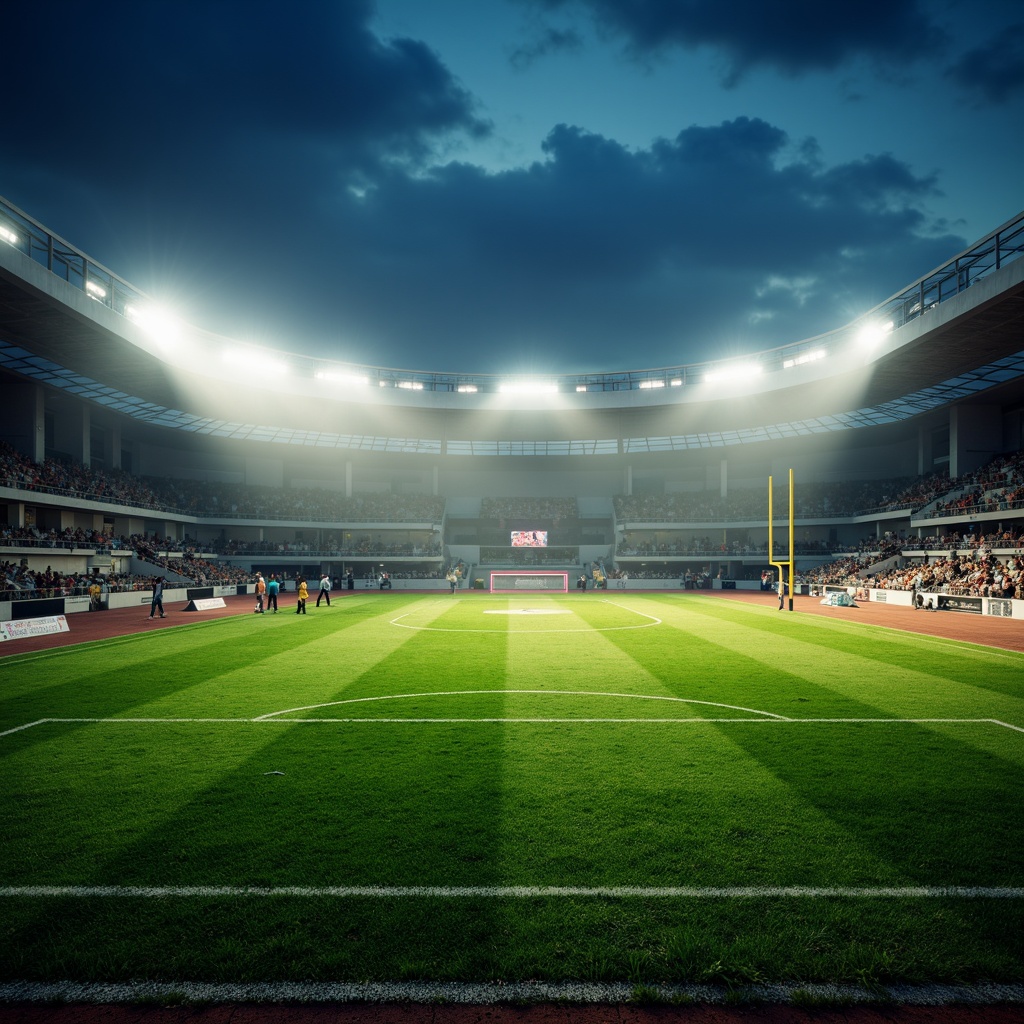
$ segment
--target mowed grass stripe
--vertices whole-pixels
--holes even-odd
[[[13,761],[4,876],[7,881],[185,883],[196,873],[202,881],[255,884],[315,883],[452,884],[490,879],[524,884],[676,884],[684,878],[725,886],[735,874],[767,884],[899,883],[906,880],[897,865],[880,863],[860,838],[864,828],[858,817],[839,828],[806,791],[802,792],[712,730],[673,744],[623,726],[577,728],[519,727],[515,744],[500,727],[431,727],[414,731],[265,729],[162,727],[158,736],[123,735],[127,724],[118,722],[89,735],[74,733],[44,761],[46,787],[29,770],[40,760]],[[859,783],[845,786],[842,799],[881,819],[880,828],[898,834],[903,826],[886,810],[888,798]],[[970,813],[958,818],[966,834],[1000,835],[999,829],[970,828]],[[816,757],[827,757],[835,746],[833,735],[813,744]],[[790,738],[779,755],[783,759],[806,746],[803,740]],[[856,743],[866,759],[872,751],[869,735]],[[848,769],[843,758],[834,758],[842,774]],[[998,801],[977,801],[988,811]]]
[[[922,660],[930,664],[937,662],[947,665],[947,677],[960,682],[971,683],[979,665],[1000,666],[1007,675],[997,675],[988,682],[997,689],[1004,683],[1009,683],[1012,692],[1013,666],[1024,668],[1024,653],[965,641],[908,632],[881,625],[860,623],[852,619],[814,615],[780,613],[772,606],[741,604],[706,595],[686,597],[686,605],[696,613],[734,621],[757,621],[756,629],[788,637],[796,625],[805,632],[818,634],[816,643],[841,651],[855,652],[876,660],[884,667],[917,668]]]
[[[608,640],[628,653],[674,694],[730,705],[743,705],[786,717],[807,715],[873,718],[882,715],[876,707],[850,699],[818,684],[815,679],[791,672],[777,652],[762,645],[760,634],[743,622],[711,622],[688,610],[688,605],[678,599],[662,610],[663,624],[656,630],[642,636],[618,633],[608,635]],[[646,610],[647,602],[641,602],[640,609]]]
[[[774,670],[773,688],[783,699],[792,701],[795,691],[791,681],[801,679],[836,695],[838,710],[845,701],[897,717],[955,717],[961,714],[965,701],[984,700],[994,717],[1024,725],[1024,702],[1018,677],[1001,658],[985,659],[982,651],[966,667],[951,652],[924,645],[913,634],[880,635],[869,627],[850,625],[856,636],[845,630],[841,645],[835,646],[836,634],[815,617],[790,617],[776,627],[770,614],[757,609],[739,609],[723,601],[692,598],[680,608],[664,611],[665,622],[693,635],[709,637],[713,643],[746,658],[753,652]],[[629,637],[615,640],[628,646]]]
[[[208,666],[208,676],[190,694],[190,713],[199,714],[206,708],[211,714],[253,717],[288,708],[334,700],[365,677],[372,678],[388,658],[413,638],[408,634],[388,627],[396,605],[369,601],[349,612],[347,603],[338,602],[302,616],[292,611],[269,617],[252,615],[225,637]],[[177,694],[135,709],[153,715],[175,715]],[[417,598],[400,596],[398,604],[416,603]],[[258,662],[246,657],[246,652],[258,652]],[[246,662],[236,667],[239,658]],[[172,649],[166,655],[173,660]]]

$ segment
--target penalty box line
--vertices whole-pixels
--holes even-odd
[[[1024,733],[1023,727],[992,718],[710,718],[557,718],[548,717],[490,718],[272,718],[262,716],[255,718],[44,718],[0,731],[0,738],[47,724],[243,724],[248,725],[341,724],[622,724],[700,725],[713,724],[805,725],[821,724],[986,724]]]
[[[310,887],[288,886],[267,887],[245,886],[96,886],[18,886],[0,887],[0,898],[109,898],[142,899],[282,897],[294,898],[449,899],[475,898],[488,899],[578,898],[723,899],[968,899],[1018,900],[1024,898],[1024,887],[944,886],[598,886],[336,886]]]

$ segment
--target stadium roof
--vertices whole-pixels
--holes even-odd
[[[463,375],[336,364],[321,358],[241,347],[242,366],[218,359],[240,350],[237,342],[182,324],[169,344],[146,322],[147,297],[0,198],[0,367],[140,420],[193,433],[282,444],[428,454],[615,454],[717,447],[898,422],[997,388],[1024,389],[1024,212],[855,321],[825,335],[727,362],[548,378],[540,383],[485,375]],[[309,429],[309,400],[330,412]],[[257,408],[272,409],[271,415],[253,415]]]

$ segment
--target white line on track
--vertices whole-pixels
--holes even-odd
[[[41,898],[119,898],[142,899],[276,897],[301,898],[370,898],[375,899],[448,898],[519,899],[579,897],[585,898],[722,899],[834,898],[855,899],[981,899],[1016,900],[1024,898],[1024,887],[946,886],[629,886],[307,886],[97,886],[18,886],[0,887],[0,897]]]

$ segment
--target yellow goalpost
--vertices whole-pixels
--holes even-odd
[[[769,475],[768,482],[768,544],[770,564],[776,567],[779,571],[779,580],[780,586],[786,582],[784,569],[788,567],[788,610],[793,611],[794,577],[795,562],[794,549],[794,524],[795,520],[794,497],[794,477],[792,467],[789,471],[788,557],[788,561],[775,560],[774,554],[773,531],[774,524],[773,511],[773,478]]]

